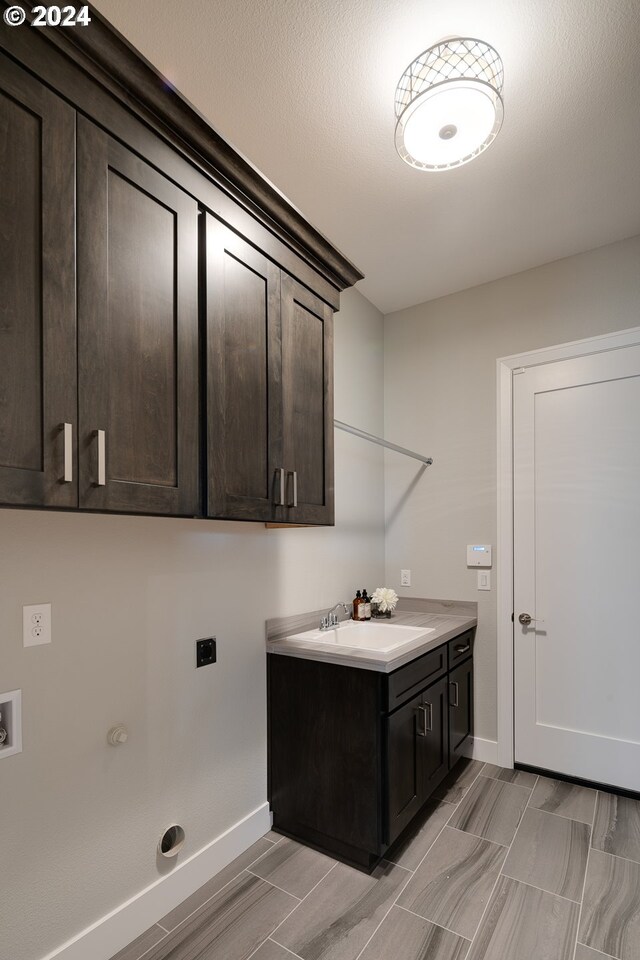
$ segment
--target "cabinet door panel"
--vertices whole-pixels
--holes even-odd
[[[333,313],[326,304],[289,276],[282,275],[282,320],[284,459],[287,472],[286,519],[292,522],[330,524],[334,523],[333,482]]]
[[[78,128],[79,317],[80,465],[80,505],[91,509],[189,515],[199,512],[197,287],[198,277],[198,210],[194,201],[139,158],[81,117]],[[98,430],[105,433],[104,485],[99,485]]]
[[[473,735],[473,661],[469,659],[454,670],[449,674],[449,719],[450,741],[450,765],[453,766],[459,756],[461,756],[469,738]]]
[[[73,506],[77,504],[77,480],[64,479],[64,422],[71,424],[74,435],[77,421],[75,343],[75,272],[74,259],[75,111],[6,58],[0,55],[0,283],[0,503],[30,505]]]
[[[422,704],[427,713],[426,723],[427,731],[423,741],[423,794],[425,798],[429,796],[442,780],[449,770],[448,729],[447,678],[445,677],[428,688],[422,695]]]
[[[269,521],[277,518],[276,501],[280,500],[280,471],[282,467],[280,303],[280,272],[274,264],[216,219],[206,215],[207,331],[208,512],[210,516]]]
[[[400,833],[418,811],[423,803],[423,742],[418,733],[418,725],[420,721],[419,709],[422,699],[421,695],[411,700],[388,717],[386,723],[387,775],[387,842],[391,843]]]

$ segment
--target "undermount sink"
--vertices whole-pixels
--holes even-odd
[[[335,645],[385,653],[423,637],[435,630],[435,628],[413,627],[396,624],[365,622],[346,620],[336,627],[324,630],[313,630],[293,635],[287,639]]]

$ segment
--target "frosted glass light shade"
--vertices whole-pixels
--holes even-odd
[[[396,147],[400,156],[410,165],[427,170],[443,170],[464,164],[485,150],[495,138],[501,126],[503,115],[502,87],[503,81],[502,61],[496,51],[484,42],[468,38],[455,38],[440,43],[428,49],[410,65],[400,79],[396,93]]]

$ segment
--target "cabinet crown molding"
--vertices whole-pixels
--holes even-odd
[[[243,155],[226,142],[194,106],[121,34],[90,4],[91,23],[82,29],[46,30],[46,39],[103,84],[108,80],[111,93],[129,108],[134,100],[163,126],[179,136],[186,147],[216,173],[219,186],[230,185],[235,199],[244,204],[254,215],[257,208],[267,226],[284,241],[293,240],[298,249],[340,292],[356,283],[365,276],[317,230],[309,223],[295,206]],[[11,6],[6,0],[0,0],[0,8]],[[5,35],[12,30],[3,23]]]

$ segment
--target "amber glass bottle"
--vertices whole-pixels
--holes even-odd
[[[363,601],[360,590],[357,590],[355,599],[353,601],[353,610],[352,619],[356,621],[363,619],[362,612],[363,614]]]

